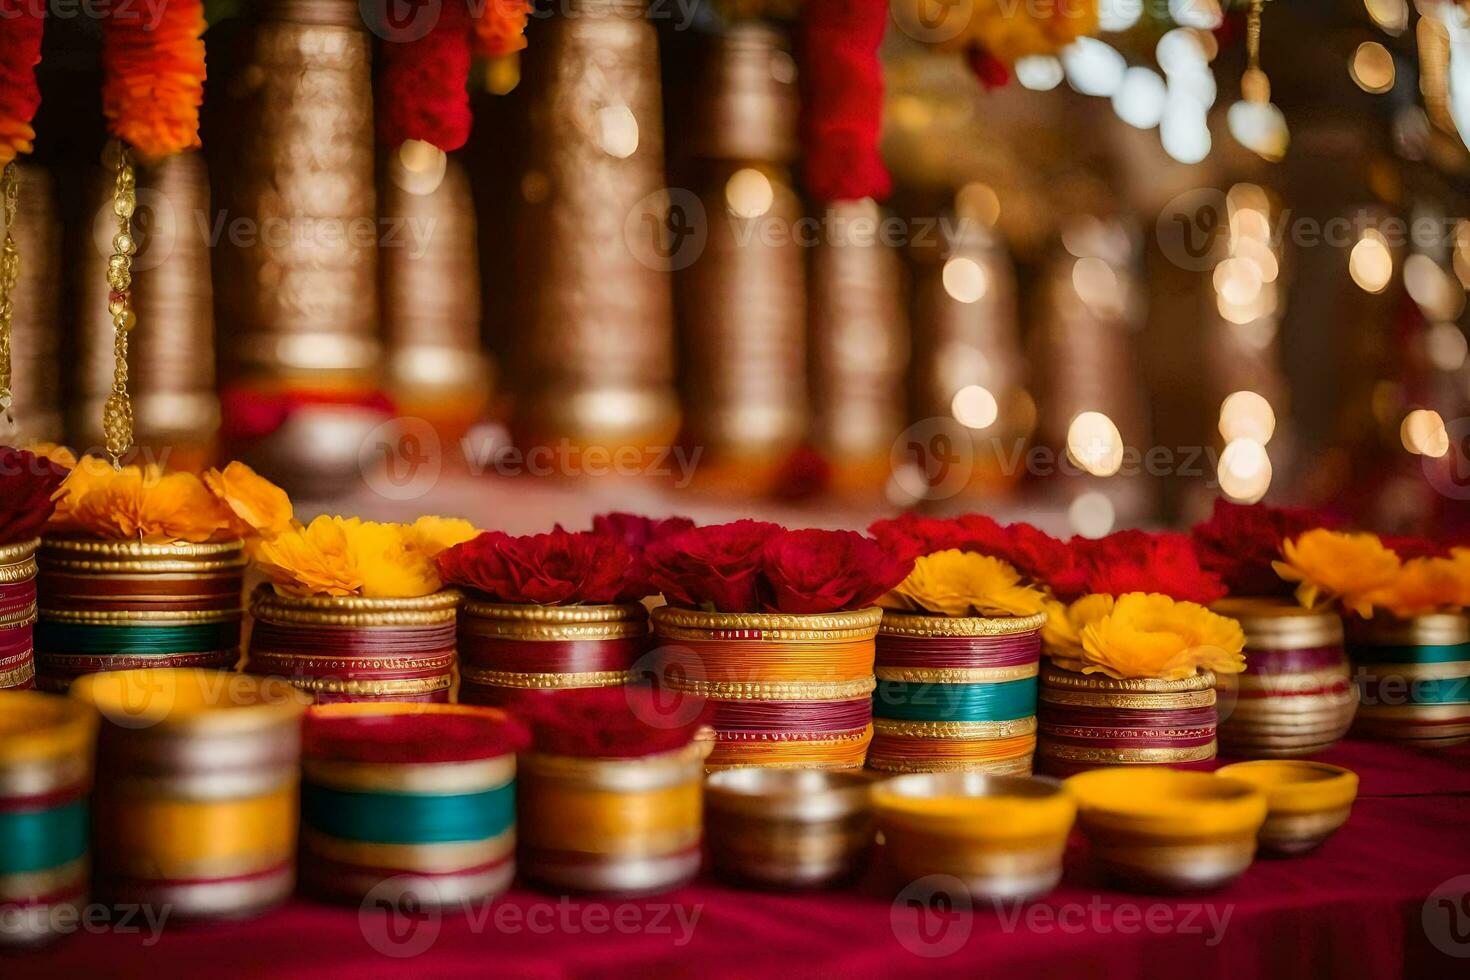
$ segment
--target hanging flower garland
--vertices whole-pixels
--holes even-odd
[[[804,153],[803,170],[806,185],[811,194],[823,202],[869,198],[882,201],[891,191],[891,179],[879,152],[883,91],[882,68],[877,52],[888,22],[888,0],[807,0],[802,9],[799,56],[803,94],[802,140]]]
[[[532,7],[529,0],[482,0],[478,15],[474,20],[475,51],[480,57],[491,58],[504,57],[524,49],[527,43],[524,34]]]
[[[12,297],[18,283],[20,258],[14,235],[19,189],[19,174],[15,161],[18,154],[31,152],[34,134],[32,123],[41,101],[34,68],[41,61],[41,46],[44,27],[45,5],[24,0],[0,0],[0,22],[5,25],[0,37],[0,221],[6,232],[0,251],[0,415],[10,420],[12,407],[10,337],[14,311]]]

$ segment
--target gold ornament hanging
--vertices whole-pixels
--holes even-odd
[[[1265,0],[1251,0],[1247,15],[1246,34],[1246,41],[1248,64],[1241,81],[1241,94],[1249,102],[1263,104],[1270,102],[1270,86],[1269,79],[1260,65],[1260,47],[1262,28],[1262,17]]]
[[[136,206],[136,176],[127,148],[121,144],[113,144],[116,169],[113,210],[118,222],[118,230],[113,240],[114,253],[108,261],[109,305],[115,331],[114,350],[115,363],[113,387],[103,409],[103,430],[106,448],[116,468],[120,468],[123,456],[131,449],[133,441],[133,411],[128,386],[128,340],[137,320],[132,310],[131,287],[131,257],[136,251],[136,243],[132,235],[131,222]]]
[[[6,164],[0,178],[0,201],[2,201],[5,235],[3,244],[0,248],[0,409],[8,426],[14,424],[13,409],[11,350],[11,332],[13,317],[13,297],[19,280],[20,258],[14,235],[18,208],[19,176],[18,166],[12,161]]]

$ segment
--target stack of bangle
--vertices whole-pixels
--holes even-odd
[[[1470,618],[1462,613],[1437,613],[1401,620],[1385,615],[1352,622],[1347,645],[1362,698],[1353,730],[1365,736],[1405,742],[1426,748],[1455,745],[1470,738]]]
[[[677,693],[706,698],[714,705],[712,722],[717,741],[707,763],[711,770],[743,765],[788,767],[861,768],[871,739],[874,642],[882,612],[876,608],[812,615],[711,613],[666,606],[653,610],[659,657],[658,683]]]
[[[245,669],[252,673],[284,676],[320,703],[367,701],[448,702],[456,654],[456,610],[461,598],[458,592],[447,590],[416,598],[296,597],[278,595],[270,585],[262,585],[254,592],[251,605],[254,622]]]
[[[44,539],[38,554],[40,606],[36,637],[37,684],[47,690],[66,690],[74,677],[91,672],[156,667],[233,667],[239,659],[242,619],[243,547],[242,542],[153,544],[130,541]]]
[[[239,916],[259,911],[287,897],[294,888],[301,720],[308,698],[282,680],[200,669],[146,669],[89,674],[72,685],[72,696],[97,707],[102,717],[98,746],[98,777],[95,797],[96,891],[107,902],[170,907],[178,917]]]
[[[41,941],[53,936],[57,927],[56,909],[64,907],[76,912],[84,900],[88,879],[88,796],[92,782],[96,713],[74,700],[32,691],[0,691],[0,945]]]
[[[33,540],[16,544],[0,546],[0,689],[28,689],[36,686],[33,650],[33,627],[37,617],[36,561],[33,557],[40,541]]]
[[[302,878],[311,891],[354,901],[389,888],[394,899],[410,895],[422,907],[440,907],[497,895],[508,888],[514,875],[516,750],[524,746],[523,730],[497,709],[455,705],[405,704],[340,704],[315,707],[307,715],[304,737],[302,803]]]
[[[877,640],[877,685],[873,707],[875,734],[867,759],[871,768],[892,772],[963,770],[1030,775],[1036,742],[1036,704],[1040,649],[1039,633],[1045,614],[1011,618],[949,617],[885,611]]]

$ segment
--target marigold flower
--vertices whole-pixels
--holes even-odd
[[[1282,543],[1283,560],[1273,562],[1273,567],[1284,580],[1297,583],[1295,594],[1301,605],[1311,609],[1325,600],[1340,600],[1344,608],[1366,618],[1372,617],[1374,592],[1391,584],[1401,567],[1400,558],[1385,546],[1376,535],[1315,529]]]
[[[209,491],[230,510],[236,519],[234,530],[242,537],[258,536],[271,537],[292,528],[294,516],[293,508],[288,495],[279,487],[260,476],[247,464],[231,461],[223,470],[211,469],[204,473],[202,479]]]
[[[1082,628],[1083,673],[1102,673],[1117,679],[1131,678],[1182,679],[1207,669],[1220,673],[1237,673],[1244,669],[1244,635],[1238,623],[1194,603],[1177,601],[1160,594],[1130,593],[1118,598],[1110,612]]]
[[[254,551],[255,562],[281,594],[297,596],[322,595],[331,596],[357,595],[363,587],[363,577],[358,567],[357,557],[350,546],[347,529],[348,520],[322,515],[304,527],[296,527],[271,539],[259,542]]]
[[[915,610],[949,616],[1027,616],[1042,611],[1047,600],[1041,591],[1022,583],[1020,574],[1014,567],[994,557],[952,549],[919,557],[914,563],[913,571],[894,589],[879,600],[880,605],[890,608]]]
[[[1052,662],[1065,669],[1079,671],[1083,670],[1083,653],[1082,632],[1085,627],[1099,620],[1112,611],[1116,600],[1109,594],[1090,594],[1073,601],[1070,605],[1053,599],[1048,599],[1045,607],[1049,617],[1041,632],[1043,646]]]
[[[1433,557],[1412,558],[1404,562],[1398,571],[1386,585],[1368,594],[1366,600],[1376,607],[1383,607],[1399,618],[1407,618],[1432,612],[1456,610],[1470,604],[1470,549],[1455,548],[1447,558]]]
[[[150,543],[205,542],[232,532],[235,521],[229,509],[213,495],[198,476],[188,472],[164,473],[157,467],[128,466],[117,469],[98,457],[83,457],[56,493],[56,510],[48,526],[49,531],[123,540],[137,540]]]

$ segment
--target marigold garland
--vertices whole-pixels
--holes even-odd
[[[157,7],[113,2],[104,7],[102,60],[104,73],[103,108],[111,134],[135,149],[147,161],[199,147],[199,114],[206,74],[203,35],[206,25],[202,0],[161,0]]]
[[[0,37],[0,167],[4,167],[22,153],[30,153],[35,135],[32,122],[40,104],[40,93],[34,69],[40,62],[45,19],[45,4],[30,0],[0,0],[0,24],[4,25]]]
[[[524,49],[527,44],[524,34],[532,7],[530,0],[482,0],[473,25],[476,53],[483,57],[490,58],[502,57]]]
[[[888,22],[888,0],[807,0],[802,11],[800,56],[803,97],[803,175],[808,190],[821,201],[887,198],[892,181],[879,152],[883,89],[882,70],[877,51]]]
[[[1019,571],[995,557],[952,549],[919,557],[907,578],[878,601],[885,608],[912,610],[954,617],[979,616],[1000,617],[1033,615],[1044,608],[1047,599],[1041,591],[1023,583]]]

